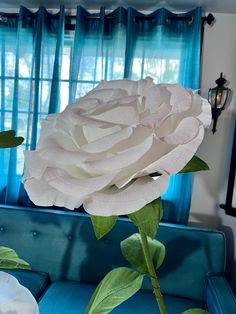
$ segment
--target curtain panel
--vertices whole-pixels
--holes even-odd
[[[120,7],[108,14],[103,6],[98,13],[90,13],[78,5],[76,16],[72,17],[66,16],[64,7],[62,5],[57,14],[53,14],[41,7],[36,13],[20,6],[19,14],[12,14],[0,13],[0,124],[1,130],[13,129],[26,140],[19,148],[0,150],[0,202],[4,204],[33,206],[27,197],[21,182],[24,165],[23,156],[23,151],[29,149],[35,149],[39,134],[41,121],[50,113],[62,111],[68,103],[72,103],[77,99],[93,88],[102,80],[121,79],[125,78],[138,79],[150,76],[158,83],[180,83],[189,88],[198,89],[199,80],[201,32],[201,8],[182,14],[174,14],[165,9],[158,9],[150,14],[146,15],[132,8],[127,9]],[[169,221],[187,223],[191,197],[191,174],[171,176],[167,192],[163,196],[165,211],[164,218]]]

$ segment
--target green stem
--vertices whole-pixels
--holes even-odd
[[[166,314],[166,310],[163,297],[161,292],[159,283],[157,278],[155,269],[153,263],[149,248],[148,242],[146,234],[139,229],[139,231],[141,238],[142,247],[146,263],[149,273],[152,285],[156,299],[160,312],[160,314]]]

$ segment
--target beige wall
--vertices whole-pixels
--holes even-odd
[[[190,224],[194,224],[218,228],[225,231],[228,239],[229,247],[229,263],[228,267],[229,271],[229,278],[236,292],[236,217],[226,216],[224,210],[219,207],[220,204],[225,202],[227,182],[233,136],[233,119],[235,114],[236,100],[236,14],[214,14],[216,19],[215,24],[211,27],[207,25],[205,28],[202,59],[201,91],[201,95],[206,96],[209,88],[215,86],[215,79],[218,78],[221,71],[223,72],[230,83],[230,87],[234,93],[232,100],[228,109],[223,112],[217,126],[217,132],[213,135],[210,130],[207,130],[205,138],[198,152],[198,156],[203,158],[207,162],[210,167],[210,171],[198,173],[194,175],[192,200],[190,220]]]

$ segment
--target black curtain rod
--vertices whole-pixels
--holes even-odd
[[[71,23],[71,20],[75,20],[76,16],[65,15],[65,29],[68,30],[73,30],[75,29],[75,25]],[[170,21],[184,21],[191,22],[193,17],[189,16],[169,16],[166,18]],[[215,18],[210,12],[207,16],[203,17],[202,18],[202,26],[206,25],[205,24],[206,22],[209,26],[210,25],[214,22]],[[134,22],[137,22],[143,20],[150,20],[148,21],[155,19],[155,17],[153,16],[148,16],[142,15],[144,16],[135,16],[134,18]],[[1,23],[7,22],[7,14],[1,13],[0,14],[0,23],[3,22]],[[86,16],[87,19],[100,19],[100,16],[88,15],[90,16]],[[13,13],[12,12],[11,17],[16,17],[16,18],[20,15],[17,13]],[[105,16],[105,19],[113,19],[114,17],[107,15],[109,16]],[[51,18],[57,18],[56,16],[52,16]]]
[[[167,18],[170,20],[181,20],[188,21],[192,20],[192,17],[190,16],[168,16]],[[207,16],[203,17],[202,16],[202,21],[205,22],[210,25],[215,19],[213,15],[210,12]],[[155,18],[154,16],[148,16],[142,15],[144,16],[135,16],[134,18],[136,21],[141,20],[151,20]],[[100,16],[88,15],[90,16],[86,16],[87,19],[100,19]],[[1,22],[1,18],[6,18],[9,13],[6,13],[0,12],[0,20]],[[76,16],[74,15],[65,15],[65,18],[68,19],[76,19]],[[10,13],[11,17],[19,17],[19,13]],[[106,19],[112,19],[115,17],[109,16],[105,16]],[[51,18],[57,18],[57,16],[51,16]]]
[[[190,16],[169,16],[168,15],[167,20],[172,21],[181,21],[192,22],[193,18]],[[76,19],[76,16],[72,16],[66,15],[68,16],[65,16],[66,21],[65,25],[65,29],[68,30],[73,30],[75,29],[75,25],[71,23],[71,19],[72,20]],[[207,16],[203,17],[202,18],[202,26],[204,26],[206,22],[206,24],[211,25],[215,20],[215,16],[214,18],[213,14],[209,13]],[[153,16],[146,16],[142,15],[144,16],[135,16],[134,18],[134,22],[138,22],[142,20],[145,20],[150,21],[155,19],[155,17]],[[93,15],[89,15],[85,17],[88,19],[100,19],[100,16]],[[114,17],[107,15],[109,16],[105,16],[105,19],[113,19]]]
[[[192,17],[190,16],[168,16],[167,18],[168,20],[181,21],[192,21]],[[202,17],[202,22],[205,22],[210,25],[215,19],[213,15],[210,12],[206,17]],[[152,20],[156,18],[153,16],[148,16],[142,15],[144,16],[134,16],[134,21],[136,22],[142,20]],[[100,16],[94,15],[90,15],[86,16],[86,19],[100,19]],[[76,19],[76,16],[66,15],[65,18],[68,19]],[[105,16],[106,19],[114,19],[114,17],[107,15],[109,16]]]
[[[193,17],[189,16],[168,16],[167,19],[173,21],[191,21]],[[154,16],[146,15],[148,16],[142,15],[138,15],[134,17],[135,22],[142,20],[152,20],[156,18]],[[215,19],[214,15],[210,13],[206,16],[202,17],[202,21],[206,22],[210,25]],[[84,18],[91,20],[95,20],[100,19],[100,16],[94,15],[88,15]],[[66,19],[72,19],[72,20],[76,19],[76,15],[65,15]],[[115,17],[111,16],[108,15],[104,17],[107,19],[112,19]]]

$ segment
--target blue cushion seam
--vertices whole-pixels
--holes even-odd
[[[225,274],[219,273],[209,273],[208,276],[208,281],[212,283],[210,284],[214,287],[213,283],[212,282],[211,277],[218,277],[222,278],[222,279],[227,287],[229,292],[230,292],[230,294],[232,298],[236,305],[236,298],[229,284],[224,275]]]
[[[40,286],[39,287],[37,295],[36,294],[35,298],[37,301],[45,290],[48,285],[48,284],[50,280],[49,275],[47,274],[43,274],[41,272],[41,276],[42,275],[46,278],[43,278],[46,280],[42,281],[42,282]]]
[[[217,299],[217,297],[214,292],[213,289],[209,283],[209,288],[208,286],[210,296],[212,299],[212,303],[216,308],[218,313],[219,313],[223,314],[221,310],[221,307]]]
[[[224,313],[223,310],[222,304],[218,295],[217,290],[217,288],[216,290],[211,280],[209,278],[209,283],[210,291],[212,295],[213,299],[215,299],[216,303],[215,301],[215,304],[220,314],[221,313],[223,314]]]

